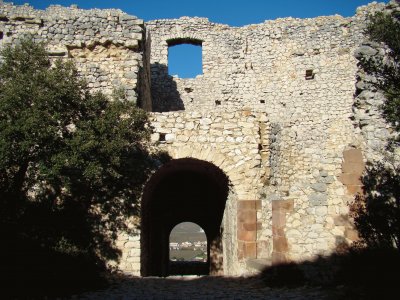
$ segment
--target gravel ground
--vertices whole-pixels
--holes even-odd
[[[199,276],[173,276],[168,278],[150,277],[143,278],[133,277],[122,281],[105,290],[91,292],[73,296],[72,299],[140,299],[189,299],[193,300],[200,299],[306,299],[328,299],[327,292],[322,289],[317,287],[281,288],[273,288],[267,287],[257,278],[237,278],[221,277]]]

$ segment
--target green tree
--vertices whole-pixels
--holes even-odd
[[[385,55],[378,55],[369,60],[363,60],[362,63],[363,68],[377,79],[376,86],[379,89],[384,92],[386,100],[382,107],[383,114],[386,120],[391,123],[396,131],[400,131],[400,24],[398,19],[391,15],[380,12],[371,16],[367,28],[367,33],[371,40],[376,42],[383,43],[386,47],[386,51]]]
[[[355,222],[356,227],[360,235],[362,244],[371,248],[400,249],[400,168],[389,168],[382,163],[376,163],[368,166],[367,172],[362,179],[364,186],[364,195],[358,195],[355,202],[352,204],[351,209]]]
[[[1,53],[3,57],[0,67],[0,220],[4,249],[19,256],[20,265],[12,264],[13,272],[20,266],[20,274],[28,274],[29,264],[35,259],[39,262],[31,268],[37,268],[40,263],[70,264],[70,257],[79,258],[99,268],[109,259],[118,259],[119,253],[114,244],[118,231],[130,231],[126,219],[135,217],[142,186],[154,166],[155,158],[148,153],[146,146],[149,135],[147,114],[135,105],[116,94],[113,102],[101,93],[92,94],[72,63],[59,60],[51,62],[47,55],[43,44],[34,42],[32,38],[21,39],[15,46],[5,47]],[[47,253],[40,259],[33,256],[40,252]],[[42,270],[51,277],[48,267]],[[59,273],[64,270],[58,265]],[[53,271],[58,267],[51,267]]]
[[[351,208],[352,213],[363,244],[373,248],[400,249],[400,165],[393,158],[399,149],[400,115],[400,23],[396,15],[379,12],[370,17],[366,32],[371,40],[382,45],[386,53],[378,53],[371,57],[361,58],[361,65],[365,71],[375,79],[374,84],[376,89],[382,91],[385,96],[385,101],[381,107],[382,115],[397,133],[388,143],[387,151],[383,162],[369,163],[362,179],[364,187],[364,194],[358,196]]]

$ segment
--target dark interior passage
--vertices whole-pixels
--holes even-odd
[[[181,222],[193,222],[202,227],[207,237],[207,248],[208,257],[206,269],[207,273],[214,274],[222,272],[221,224],[228,192],[228,178],[219,168],[207,162],[193,159],[180,159],[169,162],[153,175],[145,188],[142,203],[142,238],[141,242],[142,248],[142,276],[167,276],[171,274],[169,267],[169,236],[172,229]]]

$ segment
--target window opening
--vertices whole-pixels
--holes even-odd
[[[306,70],[305,79],[307,80],[311,80],[315,78],[315,74],[313,70],[309,69],[310,70]]]
[[[169,75],[173,76],[177,76],[180,78],[194,78],[198,75],[203,74],[202,65],[202,41],[194,39],[175,39],[167,41],[168,45],[168,71]]]
[[[178,261],[201,262],[207,262],[207,238],[205,234],[203,229],[198,225],[194,223],[190,222],[184,222],[179,224],[174,227],[170,234],[169,243],[169,255],[170,261]]]
[[[166,134],[164,133],[159,133],[159,141],[161,142],[165,142],[166,140]]]

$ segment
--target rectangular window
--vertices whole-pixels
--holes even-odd
[[[315,78],[315,74],[314,74],[313,70],[309,69],[310,70],[306,70],[305,79],[307,80],[311,80]]]
[[[186,39],[176,39],[174,40],[167,41],[168,45],[168,71],[169,75],[173,76],[177,76],[180,78],[194,78],[198,75],[203,74],[202,67],[202,42],[198,40]]]

